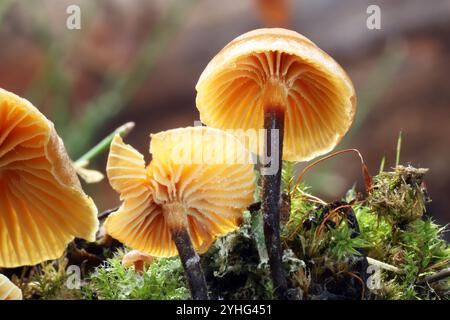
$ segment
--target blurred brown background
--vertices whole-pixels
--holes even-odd
[[[195,84],[206,64],[221,48],[236,36],[252,29],[267,26],[284,26],[304,34],[335,58],[347,71],[354,82],[358,96],[358,109],[355,124],[337,149],[352,147],[361,151],[372,174],[377,174],[381,159],[385,154],[387,167],[393,166],[397,139],[400,129],[404,135],[400,162],[431,168],[426,181],[432,200],[428,210],[441,224],[450,222],[450,172],[448,168],[450,157],[450,0],[398,0],[394,1],[338,0],[170,0],[14,0],[0,0],[0,86],[29,99],[54,122],[74,160],[115,128],[127,121],[135,121],[137,126],[126,140],[147,155],[150,133],[191,124],[199,117],[195,105]],[[348,154],[315,167],[304,179],[326,200],[338,199],[356,182],[360,190],[362,186],[358,161]],[[87,188],[101,210],[117,205],[119,199],[105,182]],[[66,8],[73,3],[81,7],[81,30],[67,30],[66,25]],[[370,30],[366,27],[367,9],[372,3],[381,7],[381,30]],[[93,166],[102,171],[105,166],[106,155],[102,155]]]

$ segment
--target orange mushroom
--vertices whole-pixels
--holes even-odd
[[[22,300],[22,291],[5,276],[2,274],[0,274],[0,300]]]
[[[259,150],[259,142],[248,146],[255,152],[261,154],[270,151],[272,159],[278,166],[275,174],[262,174],[262,205],[265,227],[265,233],[273,280],[280,298],[285,298],[287,285],[281,265],[282,253],[279,232],[279,216],[281,167],[278,155],[282,155],[282,160],[295,161],[306,161],[332,150],[348,130],[353,120],[356,107],[355,92],[351,81],[341,67],[329,56],[307,38],[293,31],[278,28],[254,30],[239,36],[223,48],[211,61],[201,75],[196,86],[197,94],[196,102],[201,121],[209,126],[224,129],[265,129],[264,150]],[[272,138],[273,129],[277,135]]]
[[[0,88],[0,257],[0,267],[12,267],[36,264],[46,260],[55,259],[62,255],[68,243],[77,237],[91,241],[95,240],[95,235],[98,225],[96,208],[92,200],[84,194],[74,169],[61,140],[57,135],[52,123],[47,120],[30,102]]]
[[[129,267],[134,266],[135,272],[139,273],[143,273],[144,269],[144,263],[146,262],[150,263],[153,261],[154,257],[137,250],[131,250],[123,256],[122,261],[122,265],[126,267]]]
[[[202,127],[192,127],[165,131],[151,136],[150,152],[153,158],[147,168],[141,154],[129,145],[125,145],[120,137],[116,136],[112,142],[107,167],[107,175],[112,186],[121,196],[123,203],[119,210],[109,216],[105,223],[106,230],[113,237],[133,248],[153,256],[167,257],[179,254],[194,299],[207,299],[208,295],[206,284],[197,252],[202,253],[208,249],[216,237],[235,230],[242,222],[242,213],[253,200],[255,174],[252,165],[242,163],[236,160],[247,153],[241,143],[233,136],[217,129]],[[230,156],[230,151],[235,153]]]

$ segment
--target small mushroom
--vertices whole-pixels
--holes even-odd
[[[144,264],[145,262],[150,263],[153,261],[154,257],[137,250],[131,250],[131,251],[125,254],[122,259],[122,265],[126,267],[129,267],[134,266],[134,268],[135,272],[139,273],[143,273],[144,269]]]
[[[202,253],[208,249],[216,237],[235,230],[242,223],[242,213],[253,201],[255,174],[251,165],[233,161],[230,157],[225,161],[208,161],[212,158],[218,159],[228,150],[234,150],[236,155],[247,153],[241,143],[233,136],[217,129],[202,127],[193,127],[171,130],[152,135],[150,149],[153,159],[147,167],[141,154],[129,145],[125,145],[119,135],[112,141],[107,167],[107,174],[111,185],[120,195],[123,203],[118,211],[110,215],[105,222],[107,233],[132,248],[156,257],[169,257],[179,254],[190,288],[193,299],[208,299],[208,294],[205,280],[197,252]]]
[[[261,154],[267,150],[273,155],[278,153],[286,161],[307,161],[332,150],[348,130],[353,120],[356,107],[355,92],[351,81],[341,67],[329,56],[307,38],[293,31],[277,28],[255,30],[239,36],[223,48],[211,61],[201,75],[196,86],[197,93],[196,102],[201,121],[208,126],[224,129],[265,129],[264,150],[258,150],[260,143],[249,145],[250,150]],[[281,165],[278,157],[278,169],[275,174],[267,175],[262,174],[262,206],[266,242],[274,284],[280,298],[285,298],[287,285],[282,268],[282,254],[279,231]],[[278,130],[278,138],[272,139],[270,130]]]
[[[0,300],[22,300],[22,291],[5,276],[1,274],[0,275]]]
[[[35,264],[60,257],[68,244],[77,236],[93,242],[98,225],[96,208],[92,200],[84,194],[72,164],[52,124],[30,102],[0,88],[0,256],[0,267],[14,267]]]

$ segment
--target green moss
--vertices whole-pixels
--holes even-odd
[[[25,299],[36,299],[47,300],[62,299],[66,300],[79,299],[84,298],[81,289],[70,288],[66,285],[71,275],[66,272],[68,265],[67,259],[63,257],[57,260],[42,263],[29,270],[28,276],[21,279],[16,279],[16,281],[21,288]],[[24,269],[23,271],[24,275],[28,269]]]
[[[382,172],[373,178],[374,187],[365,199],[352,188],[342,200],[326,203],[310,194],[307,186],[294,184],[295,171],[293,165],[285,165],[283,171],[283,209],[287,214],[282,221],[281,237],[284,250],[283,263],[289,282],[291,297],[301,299],[449,299],[450,283],[449,278],[422,285],[424,278],[448,267],[450,260],[450,249],[442,237],[445,229],[424,216],[426,193],[421,183],[426,170],[409,167],[398,167],[391,172]],[[81,289],[68,290],[65,285],[67,278],[65,260],[44,264],[33,270],[31,280],[24,286],[27,298],[54,299],[84,298],[89,299],[185,299],[190,297],[179,258],[157,259],[147,268],[143,275],[136,274],[133,269],[123,267],[121,263],[123,252],[119,251],[89,275],[84,275]],[[257,188],[251,212],[245,212],[242,226],[236,231],[217,239],[201,260],[211,297],[215,299],[274,299],[274,294],[264,240],[262,215],[258,206],[259,192]],[[391,270],[380,270],[380,287],[369,289],[366,285],[368,278],[368,263],[366,256],[390,265]]]
[[[425,205],[428,199],[425,190],[422,185],[424,176],[429,169],[398,166],[391,172],[382,172],[373,178],[373,187],[367,199],[368,206],[376,213],[389,219],[393,225],[401,225],[406,224],[417,219],[421,218],[425,210]]]
[[[418,281],[427,275],[431,274],[440,269],[438,266],[448,264],[450,256],[450,249],[446,243],[442,238],[442,234],[445,228],[436,225],[430,218],[423,220],[417,220],[409,224],[406,229],[400,231],[399,240],[396,246],[403,253],[399,264],[403,272],[401,275],[396,276],[396,281],[405,289],[405,298],[418,298],[422,299],[441,298],[441,295],[450,289],[448,279],[442,281],[442,283],[434,283],[431,285],[417,285]]]
[[[382,285],[380,289],[372,291],[366,298],[378,299],[382,298],[395,299],[428,299],[447,298],[450,287],[448,278],[428,285],[418,285],[421,279],[448,266],[450,259],[450,250],[447,244],[442,238],[445,229],[433,223],[431,219],[423,217],[427,200],[426,190],[421,186],[426,170],[399,166],[391,172],[382,172],[373,178],[374,186],[367,199],[357,201],[354,190],[350,190],[344,200],[325,205],[319,203],[306,195],[308,189],[301,185],[291,191],[291,212],[290,219],[284,229],[283,236],[285,242],[298,258],[305,261],[306,266],[299,276],[291,278],[292,282],[302,288],[308,298],[331,298],[356,297],[350,292],[345,293],[346,287],[339,279],[339,275],[347,274],[358,275],[363,282],[366,275],[361,259],[367,256],[399,268],[401,272],[381,271]],[[346,209],[339,209],[331,219],[331,214],[338,206],[350,205],[356,216],[359,228],[359,235],[350,225],[346,216]],[[330,294],[334,285],[339,295]],[[283,181],[290,180],[284,176]],[[327,286],[322,285],[328,282]]]
[[[260,239],[262,219],[258,218],[259,213],[255,213],[253,217],[248,211],[244,215],[244,221],[240,229],[236,231],[218,239],[206,254],[202,255],[202,262],[211,296],[217,299],[270,299],[274,298],[273,289],[270,280],[269,271],[266,259],[261,260],[256,239]]]
[[[392,227],[386,219],[375,214],[370,207],[361,204],[357,204],[353,206],[358,222],[362,239],[367,243],[366,252],[368,256],[383,261],[386,252],[390,250],[391,237],[392,233]]]
[[[108,259],[105,264],[97,268],[94,273],[89,277],[88,284],[84,289],[85,297],[89,298],[104,299],[108,300],[113,299],[161,300],[188,299],[190,295],[185,283],[182,267],[179,258],[160,258],[155,260],[145,271],[142,275],[136,273],[133,269],[122,266],[121,261],[121,254],[117,254],[114,258]]]

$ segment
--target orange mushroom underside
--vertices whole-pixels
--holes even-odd
[[[1,274],[0,275],[0,301],[3,300],[22,300],[22,291],[5,276]]]
[[[294,32],[281,29],[260,29],[245,34],[232,41],[211,61],[200,78],[197,87],[197,104],[202,122],[210,126],[225,129],[263,129],[264,111],[281,110],[285,112],[285,142],[283,156],[283,160],[298,161],[309,160],[332,149],[339,141],[348,129],[353,119],[355,103],[354,90],[350,81],[338,64],[307,39]],[[255,146],[249,147],[260,154],[262,150],[255,150]]]
[[[75,237],[94,240],[97,227],[96,209],[92,201],[83,192],[62,144],[49,121],[42,115],[27,101],[0,89],[0,266],[9,267],[34,264],[61,256],[67,244]]]
[[[112,144],[107,167],[108,177],[113,188],[121,194],[121,198],[124,202],[119,210],[108,218],[105,224],[108,233],[133,248],[154,256],[173,256],[178,254],[172,236],[172,230],[179,228],[187,228],[195,249],[200,252],[206,251],[216,237],[236,229],[241,223],[242,213],[253,200],[254,184],[253,165],[231,164],[216,164],[216,165],[177,163],[170,153],[178,147],[182,152],[189,153],[198,148],[167,140],[166,137],[177,130],[172,130],[152,136],[151,152],[153,156],[151,163],[146,168],[142,155],[130,146],[125,144],[117,135]],[[183,135],[190,131],[216,130],[203,128],[184,128]],[[207,150],[212,146],[203,144],[201,148]]]

